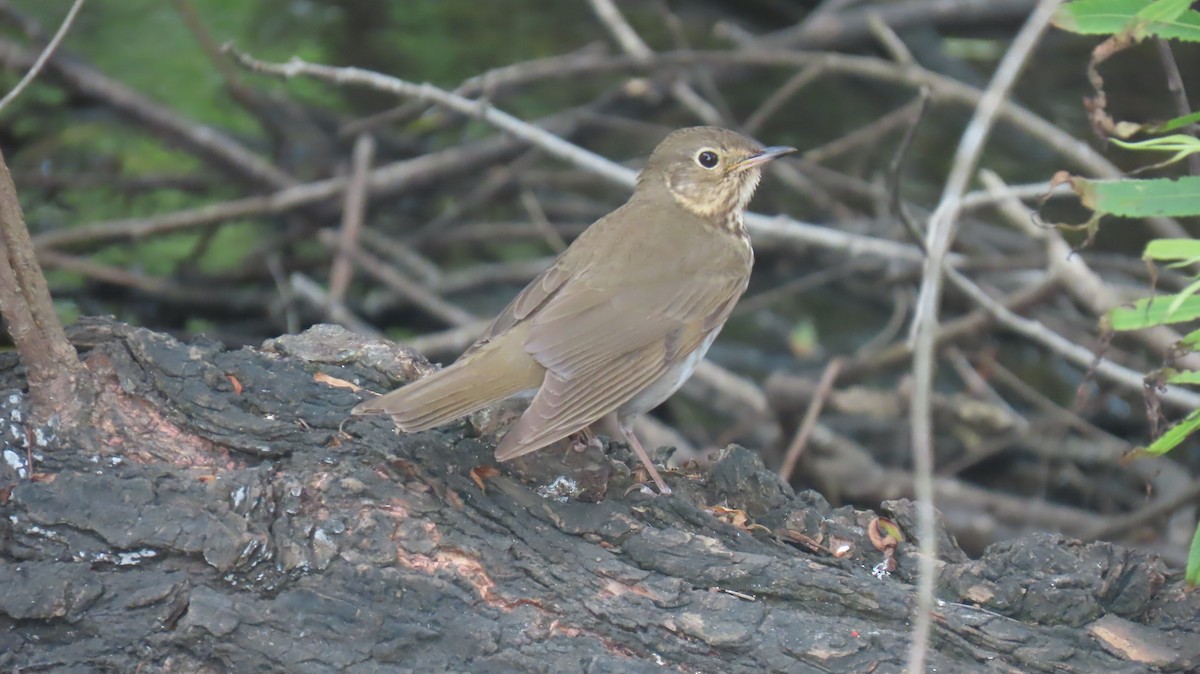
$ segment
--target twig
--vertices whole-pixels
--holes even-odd
[[[911,415],[916,497],[918,502],[918,535],[921,554],[916,607],[907,667],[909,674],[923,674],[931,624],[937,549],[933,481],[933,442],[931,396],[933,380],[938,311],[944,275],[951,272],[945,260],[951,244],[962,196],[1002,104],[1061,0],[1041,0],[1014,40],[997,69],[960,141],[941,199],[930,220],[926,241],[928,254],[913,322],[913,392]]]
[[[592,10],[613,36],[624,51],[640,62],[649,63],[654,60],[654,53],[633,29],[611,0],[588,0]],[[711,125],[720,124],[723,118],[718,111],[702,97],[686,82],[677,78],[671,85],[670,90],[675,99],[705,123]]]
[[[822,145],[805,151],[801,156],[808,161],[821,163],[861,146],[879,143],[881,138],[897,127],[913,119],[922,119],[929,95],[925,89],[918,99],[909,102],[876,118],[871,122]]]
[[[475,101],[453,94],[428,83],[417,84],[378,73],[353,67],[341,68],[309,63],[295,57],[283,64],[263,62],[228,46],[226,50],[230,52],[239,63],[253,71],[289,78],[302,75],[311,76],[337,84],[358,84],[404,97],[409,97],[436,103],[455,111],[487,122],[547,151],[555,156],[588,169],[617,183],[632,187],[636,177],[635,172],[576,146],[558,136],[519,119],[482,101]]]
[[[566,242],[553,226],[534,194],[524,185],[520,191],[520,202],[530,217],[531,222],[542,234],[544,241],[554,252],[559,253],[563,252],[567,246]]]
[[[1027,383],[1008,368],[993,359],[988,359],[985,365],[991,379],[995,380],[999,385],[1008,389],[1048,416],[1053,417],[1060,425],[1073,429],[1093,440],[1102,438],[1106,441],[1119,442],[1127,449],[1131,448],[1128,442],[1120,439],[1099,428],[1076,413],[1057,404],[1036,387]],[[1060,453],[1057,458],[1074,460],[1074,458],[1064,456]],[[1106,463],[1110,463],[1113,457],[1109,456]]]
[[[902,330],[906,321],[913,297],[912,293],[909,289],[894,285],[892,294],[893,298],[893,310],[888,320],[880,331],[856,350],[854,357],[855,362],[862,362],[882,350],[885,344],[890,343]],[[947,327],[944,324],[939,332],[939,344],[942,339]]]
[[[732,313],[734,317],[740,316],[767,308],[771,305],[791,296],[808,292],[834,281],[861,274],[866,270],[864,264],[855,264],[830,266],[790,280],[785,283],[750,297],[746,297],[739,301]]]
[[[258,115],[261,121],[266,122],[266,116],[261,115],[261,103],[257,94],[246,86],[239,78],[239,74],[221,51],[220,46],[198,14],[191,0],[174,0],[174,7],[202,50],[223,80],[232,97]]]
[[[43,267],[69,271],[100,282],[128,288],[174,302],[207,307],[224,307],[232,309],[263,309],[268,302],[260,293],[246,293],[214,292],[213,287],[186,287],[162,278],[150,277],[124,269],[98,263],[91,259],[67,255],[51,251],[42,251],[37,255]]]
[[[353,148],[351,173],[345,193],[342,222],[339,232],[339,240],[330,274],[328,297],[331,306],[342,304],[353,275],[353,270],[348,251],[357,245],[359,232],[362,228],[365,215],[368,190],[368,178],[374,155],[375,143],[372,136],[364,134],[357,137]]]
[[[824,68],[819,64],[811,64],[803,67],[774,92],[747,118],[742,127],[745,132],[752,136],[756,134],[770,117],[776,113],[786,102],[798,93],[806,86],[822,75]]]
[[[279,252],[277,251],[265,256],[265,262],[279,296],[287,333],[292,334],[298,333],[300,329],[300,323],[295,301],[295,293],[287,278]]]
[[[184,230],[217,222],[254,215],[279,214],[339,195],[350,182],[346,177],[340,177],[295,186],[267,195],[240,199],[157,216],[110,221],[51,231],[37,236],[34,241],[39,248],[52,247],[59,248],[89,244],[94,245],[112,240],[135,239]],[[430,154],[385,165],[371,172],[369,189],[373,193],[391,193],[418,189],[453,172],[463,170],[505,157],[516,150],[515,142],[504,138],[496,138],[465,146],[458,146]]]
[[[844,360],[840,358],[833,358],[827,365],[820,379],[807,410],[786,452],[778,474],[783,481],[789,482],[796,465],[816,424],[823,406],[844,364]]]
[[[903,201],[900,181],[907,157],[921,120],[924,119],[930,99],[929,87],[922,87],[919,91],[918,99],[913,102],[917,105],[915,117],[905,132],[889,166],[887,173],[887,180],[891,211],[897,215],[914,241],[923,251],[927,249],[922,235],[912,218],[907,215]]]
[[[843,379],[852,379],[877,370],[897,365],[911,358],[911,349],[909,344],[903,341],[872,352],[864,352],[860,360],[856,360],[847,366]],[[981,307],[967,315],[949,322],[942,323],[938,328],[937,345],[949,343],[980,331],[995,319],[986,308]],[[1052,278],[1047,275],[1036,283],[1028,285],[995,302],[1007,308],[1018,309],[1034,304],[1055,288]]]
[[[1049,271],[1071,294],[1077,301],[1086,306],[1095,316],[1100,317],[1123,303],[1122,298],[1076,254],[1056,229],[1039,227],[1034,224],[1031,211],[1012,197],[997,200],[1000,212],[1015,226],[1021,229],[1031,238],[1043,242],[1049,263]],[[1163,357],[1173,354],[1175,344],[1184,337],[1168,326],[1156,326],[1131,333],[1133,337]],[[986,189],[999,194],[1006,186],[994,171],[984,169],[979,174]],[[1186,354],[1178,357],[1177,362],[1191,369],[1200,369],[1200,354]]]
[[[430,286],[440,294],[452,294],[479,287],[506,283],[523,284],[531,280],[550,266],[556,258],[555,255],[509,262],[483,263],[446,273],[436,282]]]
[[[990,541],[1011,538],[1030,531],[1059,531],[1075,536],[1102,523],[1103,518],[1091,512],[1076,508],[1049,503],[1041,499],[1002,494],[970,484],[956,478],[936,478],[934,484],[938,502],[944,504],[944,516],[947,528],[961,533],[985,534]],[[874,502],[906,496],[914,492],[914,479],[908,470],[882,468],[868,451],[849,438],[839,435],[823,424],[818,423],[814,429],[810,444],[825,451],[811,452],[814,474],[836,485],[830,491],[841,491],[844,500],[854,502]]]
[[[955,270],[948,270],[945,277],[989,313],[1000,324],[1048,348],[1085,371],[1092,369],[1097,376],[1125,387],[1132,391],[1142,391],[1144,387],[1144,376],[1140,373],[1117,364],[1110,360],[1098,357],[1086,348],[1071,341],[1054,332],[1038,321],[1017,315],[989,296],[975,284]],[[1175,386],[1167,386],[1161,393],[1162,401],[1188,411],[1200,407],[1200,394]]]
[[[708,407],[728,411],[739,419],[750,420],[760,420],[754,426],[758,440],[768,447],[780,440],[781,430],[772,412],[767,398],[762,388],[755,382],[706,359],[698,364],[691,378],[683,385],[682,392],[706,403]]]
[[[466,97],[485,94],[494,102],[505,87],[512,88],[546,79],[567,78],[594,67],[603,70],[612,68],[607,61],[608,47],[600,43],[594,43],[570,53],[516,63],[490,70],[465,80],[454,90],[455,94]],[[379,113],[348,122],[338,129],[338,136],[345,138],[354,137],[361,133],[369,132],[388,124],[401,124],[407,119],[419,117],[429,107],[425,101],[411,101]]]
[[[559,64],[561,77],[574,77],[605,72],[680,66],[707,65],[800,68],[818,64],[824,72],[916,87],[929,85],[936,99],[975,108],[983,93],[972,86],[919,67],[903,66],[876,58],[829,53],[814,53],[760,49],[761,45],[749,45],[742,51],[709,51],[659,52],[652,64],[643,64],[628,56],[603,57]],[[1051,148],[1080,169],[1105,178],[1122,177],[1122,171],[1087,143],[1071,136],[1053,124],[1010,100],[1001,105],[1001,116],[1038,142]],[[244,55],[236,56],[247,67],[282,76],[310,75],[341,84],[353,83],[375,87],[398,95],[434,100],[428,92],[430,85],[419,85],[357,69],[340,74],[337,68],[307,64],[296,59],[287,64],[268,64]],[[542,145],[541,140],[510,124],[483,116],[482,111],[491,107],[485,102],[477,102],[439,90],[442,95],[458,98],[459,104],[439,103],[463,113],[484,119],[536,146],[546,147],[552,154],[626,186],[633,186],[634,173],[585,151],[564,150],[562,145]],[[1161,231],[1163,236],[1187,236],[1177,224]],[[405,87],[399,90],[388,83],[401,82]]]
[[[421,282],[435,288],[440,288],[443,281],[443,274],[440,268],[428,258],[414,250],[411,246],[404,242],[391,237],[374,228],[368,228],[360,232],[359,239],[369,248],[377,251],[388,258]]]
[[[341,242],[337,234],[328,230],[322,230],[318,237],[321,242],[332,249],[339,249],[364,270],[432,315],[454,326],[461,326],[473,323],[477,320],[475,316],[439,297],[428,289],[400,274],[373,255],[363,250],[355,243],[341,249]]]
[[[0,100],[0,112],[25,89],[40,72],[50,57],[64,38],[85,0],[75,0],[65,17],[57,32],[39,55],[25,75],[11,91]]]
[[[803,172],[798,169],[794,164],[800,162],[809,167],[817,165],[803,158],[785,162],[773,162],[767,169],[772,175],[780,179],[783,183],[810,200],[821,210],[831,212],[836,221],[845,222],[853,219],[853,211],[840,201],[832,197],[825,188]]]
[[[1054,189],[1049,182],[1042,182],[1024,185],[1003,185],[1000,190],[985,189],[973,191],[964,195],[961,205],[964,211],[992,206],[1010,199],[1015,199],[1019,201],[1035,201],[1045,198],[1063,198],[1071,195],[1069,188],[1064,185],[1053,186],[1060,189]],[[987,168],[982,171],[987,172]]]
[[[899,64],[907,66],[916,62],[911,52],[903,41],[891,26],[877,13],[871,13],[867,15],[868,29],[893,60]]]
[[[636,172],[570,143],[555,135],[482,102],[465,99],[426,83],[420,85],[358,68],[340,68],[308,63],[295,57],[286,64],[267,63],[228,48],[240,63],[255,71],[287,77],[302,75],[312,76],[338,84],[359,84],[398,95],[432,101],[461,113],[482,119],[564,160],[586,169],[618,184],[632,188],[636,181]],[[806,245],[817,245],[844,250],[850,255],[867,253],[897,259],[914,261],[921,258],[919,251],[911,247],[804,223],[779,216],[773,218],[747,212],[745,222],[752,235],[778,244],[782,242]]]
[[[972,396],[986,400],[990,405],[1003,411],[1004,415],[1011,420],[1015,431],[1022,434],[1028,431],[1030,425],[1027,419],[1020,415],[971,364],[967,358],[957,346],[950,346],[947,351],[947,359],[966,387],[966,391]]]
[[[935,26],[944,21],[990,25],[1002,20],[1018,20],[1027,16],[1034,5],[1033,0],[908,0],[889,3],[865,3],[862,8],[850,11],[828,12],[815,19],[758,38],[764,45],[811,49],[845,46],[866,39],[870,34],[870,20],[875,16],[894,29],[900,30],[914,26]]]
[[[703,102],[711,105],[718,115],[718,120],[729,124],[736,118],[711,70],[706,68],[689,70],[688,76],[705,98]],[[654,0],[654,5],[663,21],[672,39],[672,49],[678,51],[688,51],[692,49],[684,23],[677,14],[671,10],[668,0]]]
[[[418,246],[425,251],[448,248],[463,243],[472,243],[508,240],[541,239],[542,234],[532,222],[485,221],[467,223],[439,232],[426,232],[413,239],[413,245]],[[568,238],[573,238],[585,230],[589,223],[579,221],[570,223],[559,222],[555,224],[556,231]]]
[[[1084,532],[1081,538],[1086,540],[1105,539],[1110,539],[1125,533],[1150,520],[1165,516],[1187,505],[1200,500],[1200,481],[1193,484],[1187,489],[1171,497],[1154,502],[1132,513],[1109,519],[1099,526]]]
[[[1190,114],[1191,108],[1183,80],[1176,60],[1174,56],[1169,42],[1162,38],[1156,38],[1156,43],[1166,76],[1168,89],[1175,103],[1177,115],[1184,116]],[[1189,171],[1193,175],[1200,175],[1200,154],[1193,153],[1188,156]],[[1191,127],[1194,136],[1196,127],[1194,123]]]
[[[526,151],[517,158],[506,165],[496,166],[486,173],[467,195],[452,202],[438,215],[415,231],[409,238],[416,239],[422,238],[428,234],[441,232],[463,215],[482,204],[486,203],[499,193],[515,183],[517,176],[522,175],[543,154],[535,148]]]
[[[237,142],[229,136],[214,129],[182,118],[168,108],[152,101],[138,92],[80,63],[56,56],[47,63],[46,76],[62,81],[72,90],[83,97],[100,101],[135,121],[140,122],[178,143],[183,147],[218,166],[263,185],[277,189],[297,184],[294,178]],[[0,37],[0,61],[11,67],[19,67],[34,61],[32,54],[12,41]]]
[[[449,108],[484,120],[558,157],[624,186],[632,188],[636,173],[480,102],[453,95],[428,84],[420,85],[356,68],[342,69],[306,63],[296,58],[286,64],[270,64],[234,51],[236,58],[248,68],[287,77],[307,74],[339,84],[360,84],[401,95],[434,101]],[[877,59],[836,54],[811,54],[792,52],[747,50],[736,52],[707,52],[661,53],[656,56],[658,65],[713,63],[744,65],[800,67],[819,62],[831,71],[890,82],[930,86],[937,97],[975,106],[982,96],[977,89],[938,74],[915,67],[905,68]],[[923,259],[919,249],[806,224],[791,219],[748,213],[745,222],[753,237],[779,245],[784,243],[845,249],[855,254],[870,254],[910,261]],[[1045,120],[1010,102],[1002,102],[1001,113],[1004,118],[1082,167],[1104,177],[1118,177],[1121,173],[1114,165],[1086,144],[1066,134]],[[602,64],[590,63],[588,70],[621,69],[639,65],[627,57],[615,57]],[[1176,222],[1154,219],[1149,222],[1164,236],[1186,236]]]
[[[480,320],[470,324],[420,336],[398,341],[399,345],[409,347],[431,359],[442,357],[450,358],[459,354],[474,342],[490,324],[491,320]]]

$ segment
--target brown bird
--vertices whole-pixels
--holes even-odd
[[[741,217],[760,180],[762,164],[796,149],[789,147],[763,147],[736,132],[714,127],[696,127],[674,131],[658,145],[638,179],[634,193],[624,205],[591,225],[505,308],[474,345],[449,367],[354,408],[352,414],[387,413],[403,431],[418,431],[441,425],[518,393],[537,390],[530,405],[498,444],[495,458],[508,461],[588,429],[594,423],[615,414],[618,427],[662,493],[671,492],[631,429],[631,420],[664,402],[692,375],[748,285],[754,255]]]

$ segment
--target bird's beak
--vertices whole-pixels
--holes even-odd
[[[736,164],[732,168],[732,172],[740,172],[751,168],[760,166],[780,156],[795,152],[798,149],[788,146],[770,146],[744,159]]]

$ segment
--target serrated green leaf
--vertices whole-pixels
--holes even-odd
[[[1166,382],[1170,384],[1200,384],[1200,371],[1187,370],[1178,372],[1166,378]]]
[[[1200,214],[1200,176],[1187,176],[1176,179],[1116,180],[1095,181],[1075,178],[1071,183],[1084,205],[1092,209],[1099,215],[1110,214],[1124,217],[1185,216]]]
[[[1186,565],[1185,576],[1186,581],[1191,585],[1195,585],[1200,584],[1200,524],[1198,524],[1197,529],[1192,540]]]
[[[1113,330],[1120,331],[1136,330],[1161,325],[1184,322],[1200,318],[1200,298],[1194,295],[1186,298],[1171,312],[1171,308],[1177,298],[1176,294],[1156,297],[1139,299],[1132,307],[1119,307],[1109,311],[1109,319]]]
[[[1200,410],[1195,410],[1182,421],[1173,426],[1147,447],[1143,451],[1155,455],[1162,455],[1177,446],[1200,426]]]
[[[1139,34],[1185,41],[1200,41],[1200,12],[1188,9],[1169,20],[1144,20],[1138,14],[1153,6],[1145,0],[1077,0],[1060,6],[1052,23],[1061,29],[1079,34],[1102,35],[1114,35],[1136,26]],[[1170,10],[1163,13],[1170,16]],[[1173,6],[1166,9],[1173,10]]]

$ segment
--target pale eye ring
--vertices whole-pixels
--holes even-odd
[[[717,154],[710,150],[703,150],[696,155],[696,160],[699,165],[704,168],[709,169],[715,168],[719,162],[719,158]]]

